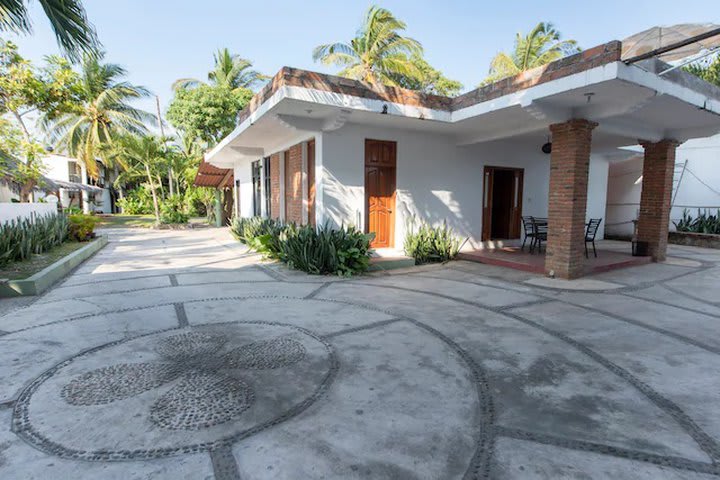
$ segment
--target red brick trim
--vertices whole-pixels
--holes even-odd
[[[511,93],[617,61],[621,58],[622,44],[618,40],[607,43],[561,59],[544,66],[499,81],[482,87],[455,98],[424,94],[410,90],[367,83],[340,77],[287,67],[283,67],[262,90],[253,97],[247,107],[239,113],[238,124],[246,119],[283,86],[295,86],[412,106],[445,111],[452,111],[464,108]]]
[[[281,193],[280,184],[280,153],[276,153],[270,156],[270,210],[271,208],[270,217],[276,219],[280,219],[280,197]]]

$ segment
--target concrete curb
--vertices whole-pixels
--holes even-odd
[[[20,280],[10,280],[0,283],[0,298],[5,298],[21,296],[29,296],[38,295],[42,293],[55,283],[64,277],[76,267],[89,258],[102,248],[108,243],[108,236],[101,236],[88,244],[45,268],[26,279]]]

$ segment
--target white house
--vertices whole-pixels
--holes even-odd
[[[626,147],[640,144],[644,150],[644,191],[639,220],[639,237],[655,260],[664,260],[676,144],[720,132],[720,89],[678,70],[661,76],[656,73],[666,65],[654,59],[623,59],[621,42],[611,42],[453,98],[433,96],[284,67],[241,113],[239,126],[204,158],[218,168],[233,168],[239,216],[265,215],[299,223],[353,224],[376,234],[374,248],[400,248],[410,222],[448,223],[459,236],[469,238],[465,248],[474,249],[521,240],[521,216],[548,217],[548,232],[545,268],[549,274],[572,279],[583,273],[585,220],[605,217],[609,166]],[[552,154],[544,153],[542,146],[552,141]]]
[[[86,170],[75,158],[54,154],[49,154],[42,159],[46,169],[46,176],[57,188],[57,194],[63,208],[74,207],[82,208],[84,212],[113,213],[114,209],[114,201],[111,190],[112,173],[98,161],[99,174],[97,179],[89,179]],[[40,199],[44,194],[36,194]]]

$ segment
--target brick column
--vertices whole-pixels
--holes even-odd
[[[664,261],[666,256],[668,237],[668,230],[676,149],[679,143],[673,140],[662,140],[656,143],[640,141],[644,149],[643,174],[637,237],[638,241],[649,242],[649,253],[655,261]]]
[[[582,119],[573,119],[564,123],[551,125],[552,143],[548,211],[548,234],[545,265],[545,272],[560,278],[570,279],[582,276],[584,267],[584,241],[589,165],[591,147],[592,131],[598,124]]]

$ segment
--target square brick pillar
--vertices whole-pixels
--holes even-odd
[[[552,141],[548,211],[548,233],[545,264],[546,273],[565,279],[573,279],[583,275],[584,265],[584,244],[589,165],[591,149],[592,131],[598,124],[584,119],[573,119],[564,123],[551,125]]]
[[[648,242],[649,253],[654,261],[664,261],[666,256],[668,237],[668,232],[676,149],[679,143],[673,140],[662,140],[656,143],[640,141],[644,149],[642,185],[637,236],[638,241]]]

